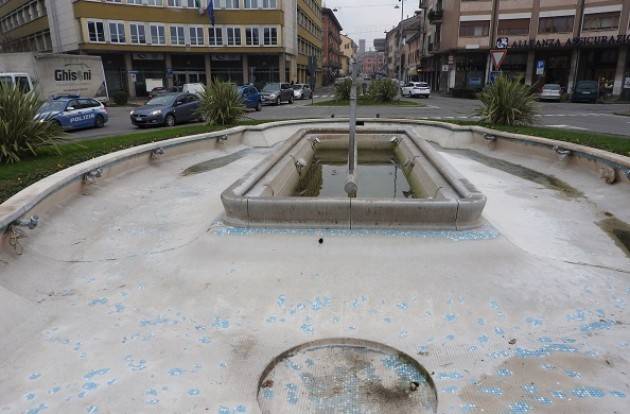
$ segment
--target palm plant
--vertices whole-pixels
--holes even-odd
[[[496,125],[527,125],[533,123],[537,111],[534,93],[530,87],[522,83],[520,79],[513,80],[505,76],[500,76],[494,83],[486,87],[481,93],[479,98],[483,105],[479,112],[483,122]]]
[[[244,113],[245,109],[242,99],[236,87],[231,83],[215,80],[204,91],[200,96],[201,100],[199,111],[200,115],[210,123],[221,125],[230,125],[235,123],[241,116]]]
[[[19,161],[26,154],[38,155],[38,150],[44,147],[55,147],[57,142],[62,140],[62,130],[58,124],[44,119],[35,119],[41,104],[37,95],[33,93],[24,93],[17,87],[5,85],[0,85],[0,163],[11,163]]]

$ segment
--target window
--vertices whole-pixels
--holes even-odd
[[[585,14],[583,24],[583,31],[617,30],[618,28],[620,16],[620,12],[610,12],[608,13]]]
[[[499,20],[498,25],[498,35],[512,35],[516,36],[521,35],[528,35],[529,31],[530,19],[526,18],[527,19],[507,19]]]
[[[138,44],[142,44],[146,43],[145,30],[145,26],[142,24],[130,24],[131,40],[132,43]]]
[[[460,24],[460,37],[487,37],[489,34],[489,29],[490,21],[461,21]]]
[[[168,0],[168,6],[173,7],[181,7],[196,8],[197,6],[195,2],[195,0]]]
[[[259,29],[257,28],[246,28],[246,45],[250,46],[254,45],[256,46],[260,44],[259,35]]]
[[[277,0],[262,0],[262,7],[265,8],[269,8],[273,9],[277,8]]]
[[[236,9],[240,8],[240,0],[225,0],[225,8],[232,9]]]
[[[176,45],[185,45],[185,34],[184,27],[182,26],[171,26],[170,29],[171,44]]]
[[[110,39],[111,43],[125,43],[125,35],[124,24],[122,23],[109,23]]]
[[[88,26],[89,40],[92,42],[105,42],[105,37],[104,26],[103,22],[88,22]]]
[[[190,44],[194,46],[200,46],[204,45],[204,31],[202,27],[191,27],[189,28],[190,36]]]
[[[163,1],[161,0],[147,0],[147,4],[153,6],[161,6],[163,5]]]
[[[161,25],[151,25],[150,27],[152,44],[159,45],[163,45],[166,43],[165,40],[165,27]]]
[[[542,34],[547,33],[569,33],[573,32],[574,22],[574,15],[568,16],[544,17],[539,18],[539,27],[538,32]]]
[[[244,0],[244,8],[258,8],[258,0]]]
[[[20,91],[24,93],[30,92],[31,89],[29,81],[27,77],[21,76],[16,76],[15,79],[16,84]]]
[[[222,30],[223,29],[214,27],[216,28],[211,27],[210,29],[209,27],[209,45],[212,46],[222,46],[223,44],[222,34]]]
[[[241,29],[239,28],[235,28],[229,27],[225,30],[227,30],[227,41],[228,46],[241,45]]]
[[[128,5],[129,4],[133,4],[140,5],[142,4],[142,0],[127,0]]]
[[[264,45],[277,45],[278,41],[277,34],[277,28],[263,28]]]

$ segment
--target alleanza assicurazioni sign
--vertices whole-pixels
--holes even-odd
[[[570,38],[566,40],[556,39],[532,40],[534,39],[524,40],[514,40],[509,46],[510,49],[542,49],[547,48],[552,49],[567,48],[588,47],[592,46],[599,47],[612,47],[630,44],[630,35],[619,35],[615,36],[600,36],[578,37]]]

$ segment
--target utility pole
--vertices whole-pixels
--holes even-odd
[[[402,57],[403,35],[403,31],[404,9],[404,1],[406,0],[398,0],[401,4],[401,19],[399,25],[399,37],[398,58],[399,70],[398,77],[398,81],[402,81]]]

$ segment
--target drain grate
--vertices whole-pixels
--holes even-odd
[[[259,382],[258,401],[263,414],[305,413],[347,414],[378,413],[413,414],[437,413],[437,396],[434,384],[426,369],[411,357],[386,345],[368,341],[341,338],[321,340],[304,344],[289,350],[277,357],[265,370]]]

